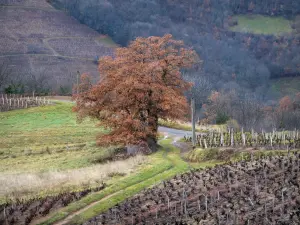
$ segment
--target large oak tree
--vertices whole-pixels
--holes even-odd
[[[182,41],[177,41],[172,39],[172,35],[169,34],[162,37],[158,37],[138,38],[127,47],[116,49],[114,57],[107,56],[99,59],[99,70],[101,78],[97,85],[91,86],[90,82],[85,75],[80,86],[81,91],[77,97],[77,103],[75,110],[78,114],[79,119],[89,116],[98,119],[101,125],[110,129],[110,133],[99,136],[98,140],[98,144],[120,144],[140,146],[144,151],[148,152],[155,149],[158,126],[158,118],[165,119],[182,119],[187,115],[188,105],[184,94],[192,85],[181,78],[181,69],[190,67],[197,62],[198,58],[197,54],[193,50],[185,48]]]

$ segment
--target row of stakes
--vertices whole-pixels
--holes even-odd
[[[273,147],[279,146],[277,147],[295,148],[300,147],[300,138],[299,131],[295,129],[294,131],[280,131],[280,132],[273,130],[273,132],[268,133],[263,131],[263,130],[259,133],[255,132],[252,128],[251,132],[244,132],[242,128],[242,132],[235,131],[232,129],[228,129],[228,132],[214,131],[204,134],[198,134],[196,138],[196,144],[200,147],[205,149],[215,147],[264,147],[268,146]],[[185,136],[185,141],[189,142],[193,139],[189,136]]]
[[[1,95],[3,96],[0,99],[0,111],[6,111],[16,109],[24,108],[28,108],[34,106],[48,105],[52,102],[48,99],[40,97],[21,97],[23,96],[10,98],[6,95],[5,96]]]
[[[275,206],[279,204],[282,215],[284,208],[287,204],[290,204],[291,198],[289,188],[285,187],[280,189],[281,195],[281,199],[275,203],[275,197],[270,198],[272,199],[267,198],[267,200],[264,204],[263,208],[265,216],[265,220],[267,220],[267,214],[269,213],[270,209],[274,210]],[[176,213],[176,207],[179,202],[180,206],[179,211],[186,216],[188,213],[187,207],[188,201],[187,194],[184,188],[183,190],[182,198],[180,200],[171,203],[168,195],[167,198],[167,204],[158,205],[155,210],[155,218],[158,219],[158,215],[160,210],[166,209],[171,212],[171,214]],[[204,193],[199,196],[204,196],[204,203],[199,200],[197,200],[197,206],[199,213],[203,212],[203,208],[201,206],[204,204],[204,211],[208,213],[209,207],[208,200],[212,203],[220,201],[220,191],[218,190],[211,193]],[[252,186],[255,191],[256,195],[259,195],[260,191],[259,184],[256,174],[253,180],[248,184],[240,184],[236,186],[238,184],[237,177],[235,183],[231,184],[234,186],[240,188],[244,186]],[[229,218],[234,218],[234,224],[237,224],[237,216],[234,211],[233,214],[227,212],[227,220],[226,224],[228,224]],[[114,207],[115,208],[111,208],[113,215],[115,221],[121,220],[118,214],[118,209]],[[293,166],[293,170],[297,167],[297,174],[299,171],[299,160],[297,160],[296,167],[294,167],[294,159],[292,162]],[[254,206],[253,199],[249,196],[247,199],[252,206]],[[232,183],[228,172],[227,177],[227,182]],[[283,160],[281,168],[283,171],[286,169]],[[217,211],[217,215],[218,221],[220,218],[219,211]],[[132,214],[131,219],[133,225],[134,223],[134,217]],[[267,176],[266,173],[263,174],[265,180]],[[230,185],[229,192],[233,191],[232,190]],[[248,219],[247,224],[250,224],[250,221]],[[241,188],[241,196],[243,192]],[[284,196],[287,195],[287,198]]]

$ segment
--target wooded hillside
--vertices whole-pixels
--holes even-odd
[[[200,105],[207,97],[208,89],[235,89],[240,92],[255,92],[257,96],[264,99],[270,78],[286,77],[299,75],[300,48],[299,43],[299,20],[297,16],[300,12],[300,2],[291,0],[266,0],[262,1],[256,0],[235,1],[213,0],[199,0],[186,1],[174,0],[170,1],[156,0],[142,0],[130,1],[118,0],[100,1],[90,0],[86,1],[80,0],[75,1],[55,0],[56,6],[67,9],[71,15],[93,28],[112,37],[114,41],[125,46],[130,41],[139,36],[161,36],[166,33],[171,33],[176,39],[180,39],[189,45],[194,47],[203,60],[203,70],[196,69],[185,75],[187,79],[195,82],[195,94]],[[291,33],[280,35],[263,35],[251,33],[233,32],[230,28],[239,22],[232,16],[244,14],[254,17],[258,14],[289,20],[293,28]]]

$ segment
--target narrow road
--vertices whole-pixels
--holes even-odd
[[[192,131],[179,130],[177,129],[169,128],[160,126],[158,129],[159,132],[167,134],[169,136],[174,136],[174,138],[179,138],[179,139],[184,137],[185,136],[190,136],[191,138],[192,134]],[[197,132],[196,134],[198,134]]]

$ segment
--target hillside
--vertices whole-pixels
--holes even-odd
[[[10,78],[0,89],[12,85],[16,86],[22,89],[26,92],[34,91],[43,93],[52,91],[64,94],[71,92],[72,86],[76,81],[77,71],[91,73],[94,77],[98,77],[97,66],[96,61],[99,56],[111,54],[113,45],[106,36],[102,36],[97,32],[85,25],[81,24],[75,19],[69,16],[64,12],[55,9],[44,0],[23,0],[19,1],[11,0],[0,0],[0,65],[4,65],[10,72]]]
[[[299,65],[300,42],[299,37],[300,5],[298,1],[288,0],[262,0],[229,1],[219,0],[199,0],[185,1],[175,0],[171,1],[155,0],[148,1],[142,0],[129,1],[119,0],[81,0],[75,1],[51,0],[65,8],[69,13],[80,21],[100,32],[111,36],[114,41],[124,46],[138,36],[161,36],[166,33],[170,33],[177,39],[183,40],[187,45],[193,47],[198,53],[203,61],[201,69],[197,68],[185,74],[185,78],[195,83],[194,93],[199,106],[206,101],[207,97],[212,89],[235,90],[241,94],[252,93],[263,101],[270,85],[270,78],[299,76],[300,72]],[[276,96],[267,96],[273,98]]]

